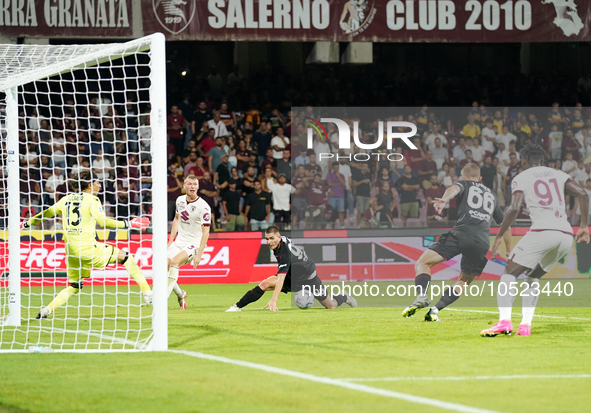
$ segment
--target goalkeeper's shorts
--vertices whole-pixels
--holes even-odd
[[[119,249],[111,245],[107,244],[98,243],[93,245],[91,249],[77,254],[73,254],[69,250],[67,259],[68,265],[67,274],[70,282],[77,282],[81,279],[91,277],[91,268],[104,269],[108,264],[116,262]]]

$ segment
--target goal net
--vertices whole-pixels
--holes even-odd
[[[124,43],[92,45],[0,45],[0,137],[1,141],[0,206],[0,351],[73,351],[164,350],[167,346],[166,258],[152,252],[165,250],[167,229],[166,214],[166,138],[165,52],[164,35],[156,34]],[[97,227],[95,239],[73,249],[64,244],[84,214],[73,202],[64,208],[64,213],[19,230],[21,223],[52,206],[68,195],[81,192],[81,171],[90,171],[101,188],[95,193],[101,202],[99,209],[109,219],[126,222],[115,229]],[[137,282],[130,275],[129,265],[114,263],[117,249],[128,253],[153,289],[153,305],[146,304]],[[94,260],[91,266],[72,250],[83,251],[100,249],[106,258]],[[150,219],[151,225],[145,230],[130,228],[129,222],[137,217]],[[51,312],[47,318],[36,318],[51,302]],[[103,267],[98,261],[111,263]]]

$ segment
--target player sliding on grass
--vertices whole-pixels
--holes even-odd
[[[199,182],[196,176],[188,175],[185,179],[183,184],[186,194],[176,198],[176,214],[173,222],[167,250],[168,264],[168,297],[174,289],[177,296],[180,308],[184,311],[187,307],[186,298],[188,294],[178,286],[177,282],[179,275],[179,267],[192,262],[194,270],[199,263],[208,240],[211,223],[211,209],[207,202],[198,196]]]
[[[263,281],[256,287],[248,292],[235,304],[230,307],[226,312],[237,312],[247,305],[260,299],[265,291],[274,291],[272,298],[264,308],[269,308],[270,311],[279,311],[276,304],[280,292],[288,293],[300,291],[305,285],[309,286],[316,299],[326,308],[333,309],[345,303],[352,307],[357,307],[357,302],[353,297],[346,295],[336,295],[331,298],[326,293],[326,289],[316,272],[315,263],[308,258],[303,247],[294,245],[289,238],[282,236],[277,226],[271,226],[265,230],[265,236],[267,243],[273,252],[278,262],[278,274],[271,276]]]
[[[545,157],[544,149],[540,145],[530,144],[521,149],[520,155],[524,171],[514,178],[511,185],[512,193],[512,202],[491,250],[493,258],[498,248],[500,239],[518,215],[524,201],[532,221],[531,229],[516,245],[508,261],[497,290],[497,301],[500,314],[499,321],[493,327],[481,331],[480,336],[491,337],[501,334],[510,334],[513,330],[511,320],[512,305],[517,292],[522,296],[522,320],[516,335],[531,336],[531,324],[540,292],[539,279],[550,270],[568,251],[572,245],[573,235],[565,210],[565,193],[575,196],[579,199],[582,219],[580,228],[576,234],[575,241],[589,243],[588,216],[589,199],[586,191],[565,173],[541,165]],[[517,285],[516,278],[524,272],[527,289],[516,291]]]
[[[68,194],[52,206],[21,224],[21,229],[27,229],[61,213],[67,259],[67,270],[69,286],[61,291],[53,301],[39,312],[37,319],[46,318],[58,307],[66,303],[70,297],[78,293],[83,287],[84,279],[91,276],[91,268],[104,269],[107,264],[117,263],[124,266],[132,278],[140,285],[145,304],[152,304],[152,292],[134,258],[131,254],[120,250],[112,245],[96,242],[96,223],[105,228],[119,228],[123,229],[131,227],[145,229],[151,222],[146,218],[135,218],[129,222],[106,218],[101,202],[97,196],[101,189],[100,181],[93,178],[90,171],[80,171],[79,177],[68,182],[69,187],[72,192],[81,192]]]
[[[442,212],[448,202],[457,196],[458,214],[458,219],[453,229],[440,237],[428,250],[424,252],[415,265],[416,274],[415,283],[417,287],[417,298],[410,306],[404,309],[402,313],[403,317],[412,317],[419,308],[429,307],[430,303],[428,296],[428,288],[431,281],[431,267],[444,261],[449,260],[462,253],[461,266],[461,271],[458,281],[454,284],[453,289],[446,288],[442,296],[435,306],[431,307],[425,316],[425,321],[439,321],[438,312],[457,300],[466,286],[473,282],[476,276],[480,276],[487,262],[486,255],[489,249],[489,237],[491,216],[498,224],[503,221],[504,216],[492,191],[481,183],[480,169],[475,163],[467,163],[461,171],[461,179],[448,188],[442,198],[435,198],[433,204],[438,213]],[[510,231],[504,239],[507,251],[510,251],[511,236]]]

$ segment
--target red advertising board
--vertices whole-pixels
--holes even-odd
[[[280,41],[442,42],[529,42],[590,41],[591,2],[583,0],[347,0],[142,0],[144,33],[164,32],[170,40],[223,40]]]
[[[180,267],[180,281],[185,284],[230,283],[248,283],[251,279],[253,271],[261,246],[260,234],[258,238],[242,239],[210,239],[199,264],[195,270],[191,264]],[[60,241],[22,241],[20,252],[21,274],[24,282],[31,285],[50,284],[56,282],[65,282],[66,262],[64,243]],[[148,279],[152,278],[152,261],[154,253],[151,244],[151,238],[143,236],[141,240],[110,242],[109,243],[133,254],[138,264]],[[129,280],[123,267],[110,264],[105,271],[93,270],[91,279],[96,282],[107,283],[128,284]],[[6,260],[8,254],[6,250],[7,242],[0,242],[0,268],[7,269]],[[274,270],[270,268],[265,272],[274,273],[276,265]],[[59,277],[55,277],[56,273],[61,273]]]

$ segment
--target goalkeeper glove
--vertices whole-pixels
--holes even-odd
[[[20,222],[20,230],[27,229],[31,228],[30,227],[29,222],[28,224],[28,220],[25,220]]]
[[[133,228],[146,229],[150,224],[150,220],[147,218],[142,218],[138,217],[133,219],[129,222],[129,226]]]

